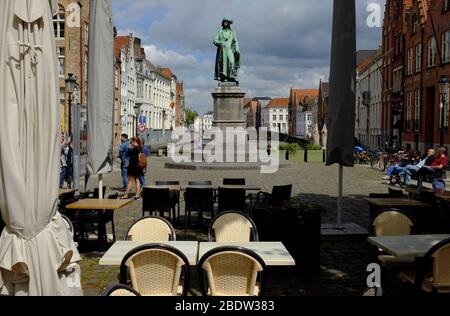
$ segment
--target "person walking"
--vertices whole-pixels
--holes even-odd
[[[128,173],[129,161],[128,152],[130,148],[130,142],[127,134],[122,134],[121,137],[121,145],[119,151],[119,157],[121,161],[121,173],[123,185],[122,188],[122,192],[126,192],[126,191],[128,187]]]
[[[147,159],[150,155],[150,152],[148,146],[145,146],[145,141],[143,140],[141,140],[142,145],[141,147],[141,151]],[[141,187],[146,186],[146,180],[145,178],[148,168],[144,168],[146,169],[142,170],[142,174],[140,178]]]
[[[60,166],[60,180],[59,187],[62,188],[64,187],[64,183],[66,179],[70,176],[70,166],[67,165],[71,163],[72,162],[68,161],[70,148],[71,138],[67,136],[67,134],[62,133],[61,138],[61,145]],[[67,185],[70,185],[69,181]]]
[[[131,148],[128,153],[129,160],[129,164],[127,172],[128,172],[128,186],[124,196],[123,195],[122,199],[129,199],[129,194],[132,188],[133,179],[136,185],[136,194],[134,199],[140,199],[141,189],[140,179],[143,172],[139,165],[139,156],[141,153],[141,145],[140,140],[136,138],[131,138]]]

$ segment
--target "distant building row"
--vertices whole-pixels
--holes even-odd
[[[115,98],[114,111],[115,115],[114,138],[116,147],[120,140],[120,134],[125,132],[131,136],[136,135],[138,123],[145,123],[146,128],[157,129],[168,129],[183,125],[185,101],[183,83],[167,68],[157,67],[147,60],[140,40],[131,34],[126,36],[115,36]],[[82,153],[85,153],[87,120],[88,85],[89,21],[89,0],[58,0],[59,8],[58,12],[53,18],[53,23],[56,40],[60,90],[60,100],[62,119],[61,131],[69,132],[69,94],[66,88],[65,80],[71,73],[76,80],[75,89],[72,96],[71,104],[81,104],[81,109]]]

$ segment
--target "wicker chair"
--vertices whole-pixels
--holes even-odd
[[[413,284],[417,290],[427,292],[425,293],[440,294],[450,294],[450,239],[446,239],[431,248],[423,258],[416,258],[416,271],[406,272],[400,273],[400,279],[406,282]]]
[[[174,213],[174,221],[178,218],[180,217],[180,191],[170,191],[169,196],[170,194],[170,203]],[[155,184],[157,186],[179,186],[181,185],[180,181],[156,181]],[[177,217],[175,217],[175,210],[177,210]]]
[[[365,291],[362,296],[365,297],[379,297],[383,296],[383,292],[381,287],[372,287],[374,288],[370,288]]]
[[[131,241],[144,242],[155,242],[176,241],[176,234],[174,229],[171,223],[165,219],[160,217],[150,216],[138,220],[133,223],[127,232],[125,236],[125,240]]]
[[[218,192],[218,211],[219,213],[228,211],[233,210],[237,210],[243,212],[245,212],[248,207],[247,204],[247,200],[246,193],[245,189],[239,188],[227,188],[219,187]]]
[[[406,213],[397,209],[387,209],[376,214],[372,219],[369,228],[369,235],[378,237],[385,236],[400,236],[411,235],[416,222]],[[400,260],[394,256],[386,255],[379,251],[379,254],[378,258],[383,266],[402,265],[409,265],[414,262],[413,258]]]
[[[185,227],[189,226],[191,222],[192,212],[197,212],[198,216],[198,223],[200,224],[202,221],[202,217],[205,212],[209,212],[213,218],[214,214],[214,201],[215,203],[214,189],[205,187],[194,187],[187,187],[184,194],[185,206],[186,218],[185,223]]]
[[[245,186],[246,184],[246,179],[244,178],[227,178],[223,179],[223,185],[228,185]]]
[[[287,185],[285,186],[274,186],[271,193],[264,192],[260,192],[257,194],[256,203],[261,204],[267,205],[274,208],[286,208],[291,200],[292,191],[293,185]]]
[[[208,252],[201,258],[197,266],[198,276],[202,296],[259,296],[263,295],[264,283],[263,272],[265,269],[265,264],[261,257],[252,251],[241,247],[219,247]],[[207,277],[207,284],[205,281],[205,273]]]
[[[248,215],[240,212],[229,211],[229,212],[222,213],[215,217],[212,221],[209,228],[208,237],[210,242],[251,242],[249,241],[257,242],[259,239],[256,225]]]
[[[151,215],[159,215],[163,217],[165,213],[169,213],[169,219],[171,216],[171,212],[173,211],[172,217],[172,221],[175,222],[175,210],[172,205],[171,198],[170,190],[167,188],[148,188],[144,187],[141,194],[142,198],[142,215],[144,218],[147,212]]]
[[[185,255],[175,248],[167,245],[157,244],[148,244],[131,250],[123,259],[120,268],[120,283],[124,284],[128,284],[128,274],[130,277],[132,287],[143,296],[187,296],[190,284],[190,266],[188,260]]]
[[[128,286],[124,285],[120,284],[122,285],[115,285],[109,288],[104,292],[103,296],[119,296],[124,297],[141,296],[139,293],[132,288]]]

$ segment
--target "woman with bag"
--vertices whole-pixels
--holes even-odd
[[[131,138],[131,144],[132,148],[128,153],[129,160],[128,175],[128,186],[124,196],[123,195],[122,199],[129,199],[129,194],[132,188],[133,180],[136,184],[136,194],[134,198],[136,200],[140,199],[141,189],[140,177],[143,173],[142,163],[140,163],[141,147],[140,139],[135,138]]]

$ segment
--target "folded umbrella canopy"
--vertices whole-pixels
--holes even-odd
[[[56,0],[1,0],[0,5],[0,203],[1,214],[6,226],[0,238],[0,293],[8,295],[29,295],[33,296],[66,295],[82,295],[79,280],[79,267],[77,263],[81,259],[65,223],[57,210],[60,163],[60,129],[59,94],[56,48],[52,21],[52,17],[58,8]]]
[[[339,190],[338,213],[338,227],[342,224],[343,166],[350,167],[354,167],[354,162],[353,158],[354,150],[355,114],[356,67],[356,12],[354,0],[334,0],[333,15],[332,49],[331,56],[330,79],[329,107],[326,125],[327,129],[327,160],[326,165],[330,166],[334,164],[339,164]]]
[[[112,5],[111,0],[90,0],[90,25],[89,48],[89,64],[88,77],[89,81],[88,98],[88,156],[87,167],[89,175],[101,175],[104,173],[112,171],[113,160],[112,155],[113,131],[114,93],[114,40],[112,20]],[[103,198],[101,187],[103,187],[100,176],[99,186],[100,198]]]

